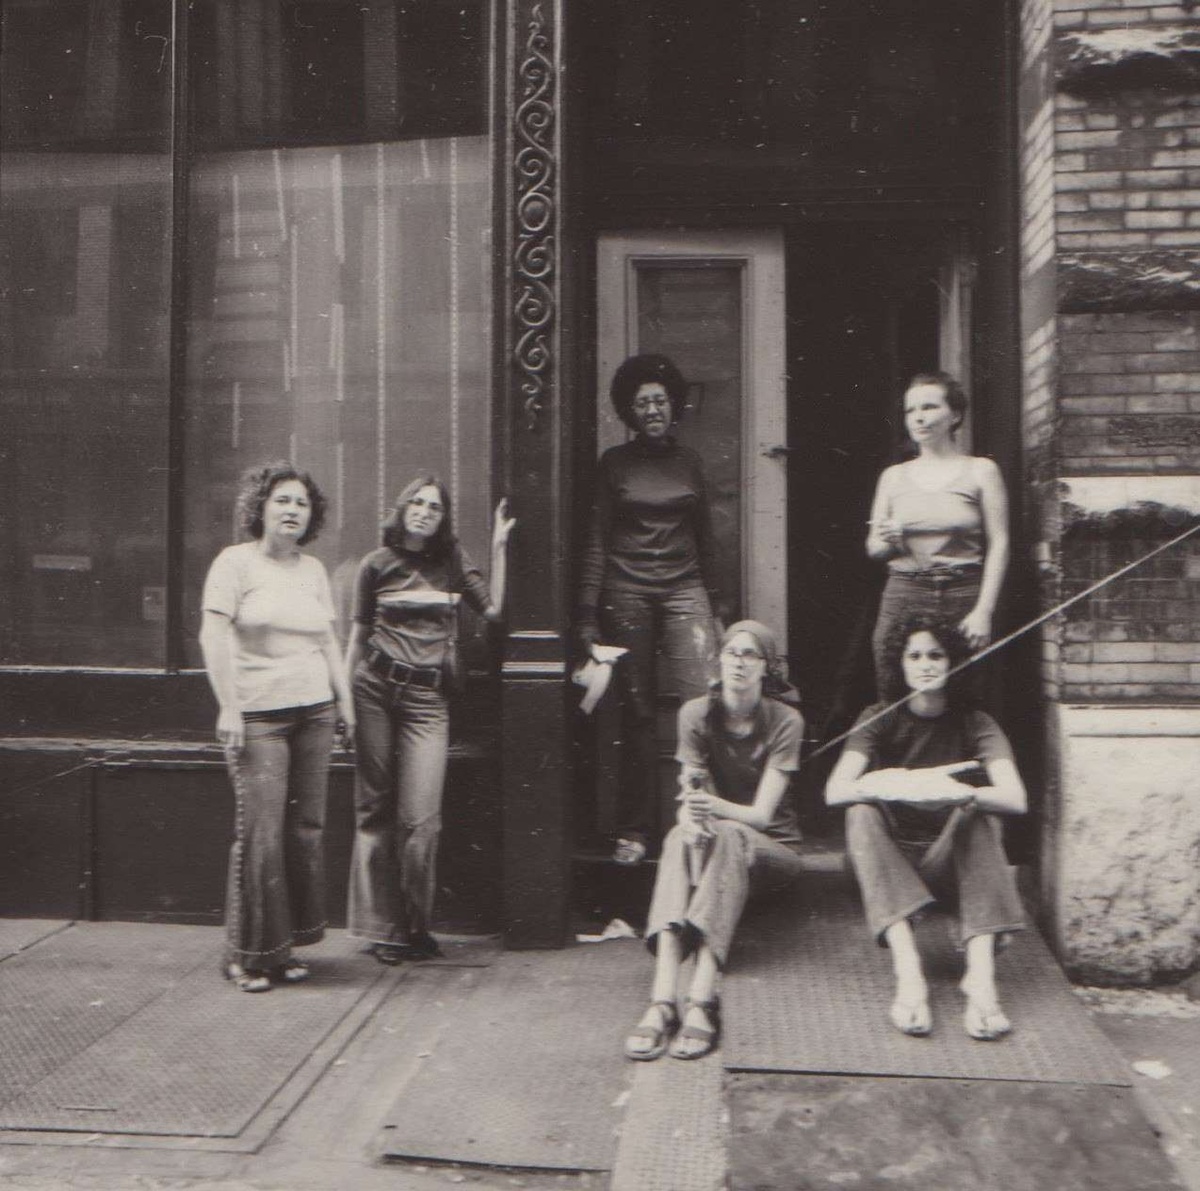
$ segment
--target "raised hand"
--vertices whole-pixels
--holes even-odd
[[[502,548],[507,544],[510,533],[517,523],[515,518],[508,517],[508,503],[507,498],[502,498],[498,503],[494,513],[492,539],[493,549]]]

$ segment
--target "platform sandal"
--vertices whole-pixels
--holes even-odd
[[[719,999],[715,996],[709,1001],[700,1001],[689,998],[685,999],[683,1019],[686,1023],[689,1009],[701,1009],[710,1023],[708,1027],[685,1024],[676,1036],[669,1049],[671,1057],[683,1060],[693,1060],[701,1058],[712,1052],[719,1043],[721,1028]],[[695,1043],[700,1044],[695,1047],[680,1045],[686,1043]]]
[[[380,963],[387,966],[396,966],[402,963],[405,958],[404,950],[401,945],[388,943],[373,943],[366,950]]]
[[[650,1008],[659,1010],[660,1025],[640,1024],[630,1031],[626,1038],[624,1052],[627,1058],[637,1061],[652,1061],[658,1059],[666,1052],[669,1041],[679,1027],[680,1021],[677,1007],[672,1000],[656,1000],[651,1002]],[[630,1043],[635,1040],[647,1039],[651,1044],[648,1049],[631,1048]]]
[[[309,979],[311,975],[310,966],[305,962],[294,959],[289,960],[273,969],[271,974],[281,982],[291,984],[301,983]]]
[[[444,958],[444,954],[435,937],[426,931],[417,931],[405,942],[398,945],[402,958],[407,960],[419,962],[434,959]]]
[[[243,968],[239,963],[231,961],[224,965],[222,970],[225,978],[233,983],[238,990],[249,993],[258,993],[270,991],[272,987],[272,983],[268,974],[260,970]]]

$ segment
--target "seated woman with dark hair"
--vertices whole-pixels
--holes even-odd
[[[959,986],[966,998],[963,1027],[974,1040],[995,1040],[1012,1030],[999,1004],[994,971],[996,940],[1024,926],[1022,908],[1003,848],[1001,816],[1025,813],[1027,797],[1006,736],[990,716],[965,704],[950,671],[967,659],[967,645],[955,627],[921,614],[897,623],[888,639],[885,691],[891,701],[905,699],[898,707],[880,703],[864,711],[827,783],[826,800],[830,806],[846,806],[847,855],[857,877],[871,936],[890,947],[897,988],[889,1016],[896,1029],[911,1035],[928,1035],[932,1028],[927,986],[910,922],[918,912],[944,897],[957,906],[960,943],[966,954],[966,970]],[[972,777],[986,778],[986,785],[965,784]]]
[[[797,711],[781,700],[795,696],[785,682],[773,632],[757,621],[737,621],[723,635],[719,656],[720,680],[709,695],[690,700],[679,711],[680,808],[676,823],[663,842],[646,930],[646,941],[657,957],[650,1007],[626,1040],[625,1055],[639,1061],[657,1059],[669,1049],[673,1058],[698,1059],[718,1044],[719,1024],[716,984],[744,906],[753,893],[780,889],[794,880],[802,870],[795,812],[786,796],[792,774],[798,769],[803,723]],[[695,964],[682,1022],[674,1000],[681,964],[694,954]]]

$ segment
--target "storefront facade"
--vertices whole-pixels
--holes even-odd
[[[485,558],[489,509],[504,494],[518,519],[504,640],[473,631],[471,688],[455,720],[440,899],[446,924],[503,931],[510,946],[559,946],[568,935],[576,848],[606,826],[592,734],[576,720],[569,683],[573,574],[596,454],[619,436],[603,397],[613,366],[633,350],[664,350],[678,360],[693,391],[681,435],[705,456],[713,480],[728,599],[784,629],[813,726],[836,724],[864,690],[850,658],[879,579],[860,549],[871,486],[901,440],[896,403],[905,374],[939,364],[970,379],[972,447],[999,460],[1014,494],[1016,551],[1005,618],[1012,626],[1047,606],[1104,553],[1060,516],[1064,499],[1088,512],[1099,482],[1146,474],[1189,494],[1196,452],[1073,450],[1106,416],[1078,401],[1121,397],[1126,421],[1141,415],[1133,393],[1088,392],[1065,380],[1097,317],[1125,319],[1111,334],[1134,349],[1129,318],[1151,319],[1139,354],[1180,352],[1192,318],[1176,293],[1165,331],[1154,303],[1106,317],[1058,285],[1073,208],[1059,203],[1080,103],[1055,81],[1053,15],[1044,5],[748,3],[680,16],[670,4],[298,0],[17,2],[5,6],[3,399],[8,566],[2,624],[8,862],[0,879],[6,913],[213,920],[230,803],[210,734],[213,709],[195,646],[199,589],[208,560],[232,538],[231,501],[240,469],[263,458],[292,457],[319,476],[335,512],[314,550],[328,567],[343,614],[356,560],[374,544],[379,518],[411,474],[428,467],[447,478],[463,544]],[[1012,648],[997,697],[1041,791],[1036,824],[1012,842],[1039,869],[1046,917],[1068,962],[1099,968],[1086,909],[1104,875],[1079,870],[1091,818],[1082,810],[1093,721],[1156,724],[1168,758],[1193,747],[1194,635],[1120,644],[1176,646],[1167,685],[1105,689],[1098,645],[1071,619]],[[349,845],[350,771],[344,760],[335,769],[330,855],[336,871]],[[1134,939],[1140,977],[1188,967],[1196,957]],[[1139,388],[1147,417],[1190,421],[1189,397]],[[1120,807],[1137,818],[1161,796],[1122,784]],[[1185,933],[1200,900],[1193,886],[1170,929]],[[1171,798],[1194,842],[1197,806]],[[1156,8],[1094,4],[1169,24]],[[1177,90],[1156,100],[1163,113],[1188,110]],[[1176,355],[1162,376],[1200,375]]]

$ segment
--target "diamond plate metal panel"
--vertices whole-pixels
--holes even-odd
[[[204,981],[211,984],[216,976],[216,960],[211,951],[215,935],[210,928],[177,926],[148,938],[140,927],[122,923],[79,923],[4,961],[0,968],[0,1104],[8,1103],[119,1026],[177,982],[189,979],[198,965],[206,965],[212,975]]]
[[[871,943],[855,896],[840,889],[815,891],[810,881],[799,897],[775,905],[744,924],[724,988],[725,1022],[724,1063],[731,1070],[849,1073],[1129,1085],[1125,1064],[1073,995],[1061,971],[1034,929],[1019,933],[997,962],[1001,1001],[1016,1026],[1012,1036],[986,1044],[969,1040],[961,1027],[963,999],[957,990],[962,961],[950,941],[947,918],[935,914],[916,929],[930,985],[935,1028],[932,1038],[909,1038],[893,1029],[886,1017],[893,993],[889,952]]]
[[[52,919],[0,919],[0,960],[10,957],[55,934],[70,928],[72,922]]]
[[[8,1031],[2,1061],[7,1095],[0,1109],[0,1128],[233,1138],[241,1131],[385,972],[352,940],[338,934],[303,952],[314,968],[311,981],[255,996],[241,994],[219,978],[220,932],[214,928],[172,926],[166,931],[127,924],[84,924],[68,933],[69,942],[50,956],[47,943],[3,965],[19,974],[22,1002],[2,1018]],[[5,1001],[10,1001],[9,980],[3,980]]]
[[[725,1186],[728,1123],[722,1092],[724,1074],[718,1054],[700,1060],[683,1062],[664,1058],[655,1062],[639,1064],[634,1075],[632,1092],[627,1105],[610,1191],[716,1191]]]

